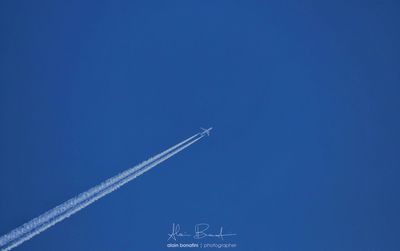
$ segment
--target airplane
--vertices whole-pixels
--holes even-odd
[[[201,133],[202,136],[206,135],[209,136],[210,135],[210,131],[214,128],[212,127],[211,127],[207,129],[201,128],[202,132]]]

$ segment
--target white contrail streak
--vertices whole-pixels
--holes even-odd
[[[48,211],[26,223],[20,227],[1,237],[0,240],[0,247],[10,240],[15,239],[27,233],[33,229],[48,221],[52,218],[64,212],[70,208],[75,206],[90,197],[109,186],[139,169],[148,164],[154,161],[177,148],[197,137],[200,134],[196,134],[191,137],[155,156],[107,180],[83,193],[80,194],[71,199]]]
[[[133,179],[173,156],[184,149],[201,139],[205,135],[198,133],[178,144],[138,165],[127,170],[113,177],[90,189],[86,192],[82,193],[75,197],[50,210],[0,238],[0,247],[5,248],[2,250],[9,250],[15,247],[50,227],[84,208],[106,195],[112,192]]]

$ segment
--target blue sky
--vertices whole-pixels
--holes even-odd
[[[161,151],[198,131],[199,127],[214,126],[213,134],[109,196],[22,245],[18,250],[166,250],[167,236],[173,221],[188,229],[201,222],[237,233],[231,240],[240,246],[235,250],[400,250],[399,184],[400,166],[399,72],[400,44],[398,3],[394,1],[186,1],[179,1],[4,1],[0,3],[0,194],[0,235],[109,177]]]

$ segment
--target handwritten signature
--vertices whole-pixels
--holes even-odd
[[[192,237],[195,239],[200,239],[208,237],[217,238],[224,240],[224,237],[237,235],[238,234],[231,233],[227,234],[223,233],[223,227],[221,226],[218,233],[209,233],[208,231],[210,227],[210,225],[206,223],[202,223],[194,225],[194,234],[189,234],[185,232],[181,232],[181,229],[179,224],[172,223],[172,232],[167,236],[169,236],[168,240],[172,239],[177,241],[177,237]]]

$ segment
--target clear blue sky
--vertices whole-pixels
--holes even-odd
[[[399,154],[400,144],[400,85],[400,14],[398,1],[236,1],[232,0],[204,1],[19,1],[3,0],[0,7],[0,235],[109,177],[159,152],[198,131],[199,126],[215,126],[212,135],[109,196],[22,245],[18,250],[164,250],[172,222],[189,228],[200,221],[238,233],[234,240],[242,250],[400,250]]]

